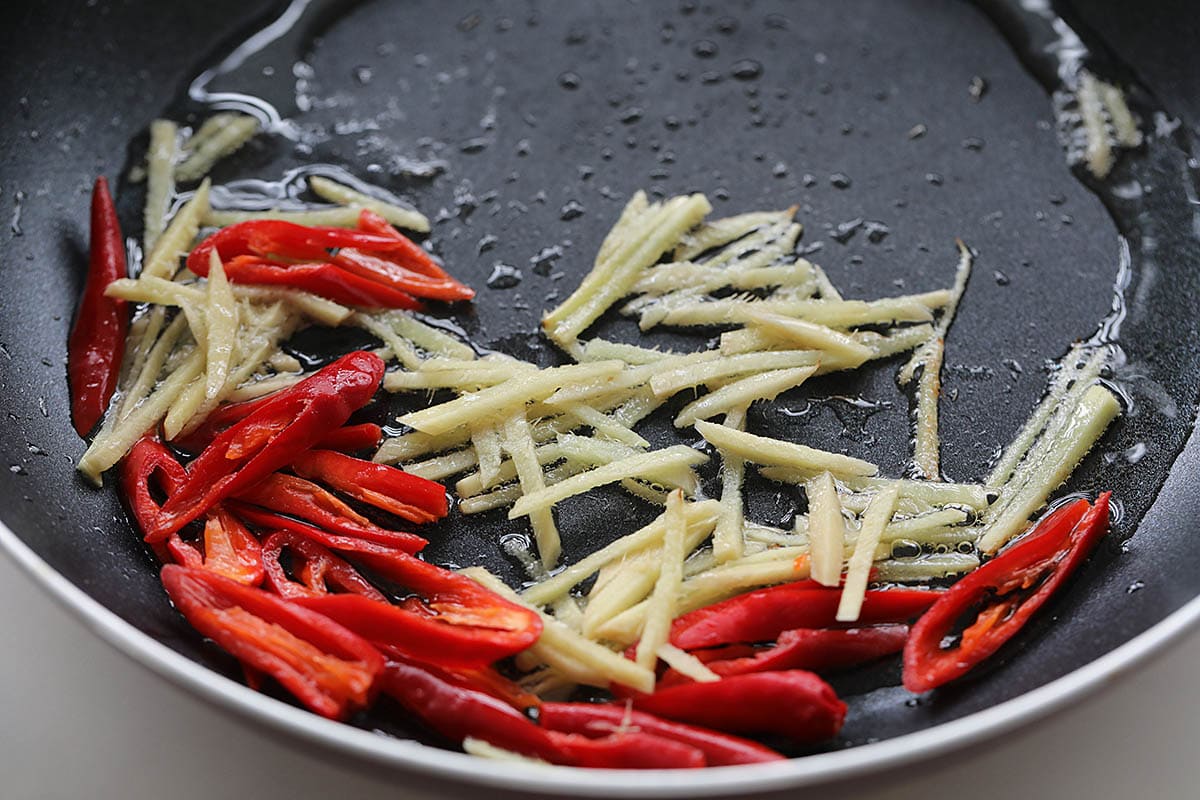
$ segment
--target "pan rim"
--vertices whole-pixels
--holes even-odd
[[[294,743],[314,744],[389,769],[460,784],[537,793],[561,793],[583,797],[705,797],[784,790],[843,781],[962,749],[1045,717],[1092,694],[1170,646],[1200,622],[1200,596],[1195,597],[1151,627],[1097,659],[1042,686],[1001,703],[948,722],[879,742],[774,763],[689,770],[587,770],[587,780],[580,783],[580,768],[549,766],[533,768],[526,764],[493,761],[481,772],[476,757],[410,741],[387,737],[327,719],[259,693],[186,658],[129,623],[61,575],[0,520],[0,547],[29,577],[104,642],[176,686],[237,715],[243,722],[256,722],[287,735]]]

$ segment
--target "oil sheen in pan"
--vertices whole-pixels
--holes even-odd
[[[802,17],[793,5],[735,14],[691,4],[620,12],[648,16],[636,25],[583,5],[495,4],[486,13],[439,3],[415,14],[434,35],[427,44],[396,29],[383,5],[297,0],[275,21],[204,68],[166,115],[186,120],[229,108],[259,116],[269,134],[217,168],[218,199],[245,208],[298,200],[303,176],[318,173],[363,179],[413,201],[436,220],[429,244],[476,287],[501,274],[473,308],[445,319],[477,344],[544,364],[560,358],[535,332],[539,314],[571,290],[623,199],[638,187],[658,193],[705,190],[724,214],[800,201],[805,247],[851,295],[893,285],[913,291],[945,284],[953,269],[952,239],[959,234],[980,250],[976,276],[949,341],[944,426],[946,470],[956,479],[977,479],[1035,401],[1052,363],[1075,338],[1110,344],[1118,351],[1112,380],[1130,405],[1126,416],[1071,483],[1079,492],[1115,485],[1124,505],[1118,534],[1128,536],[1154,498],[1138,477],[1152,474],[1157,487],[1188,433],[1198,394],[1188,370],[1155,354],[1178,349],[1188,336],[1188,321],[1154,314],[1171,291],[1200,296],[1193,274],[1162,275],[1161,263],[1196,262],[1197,239],[1166,236],[1165,228],[1194,231],[1195,164],[1171,119],[1132,74],[1043,7],[998,0],[980,5],[1049,95],[1070,96],[1082,67],[1127,88],[1147,142],[1100,181],[1078,166],[1051,179],[1021,171],[1022,150],[990,162],[1011,132],[962,117],[991,105],[1022,102],[1011,67],[992,74],[928,75],[869,20],[917,14],[891,5]],[[813,391],[878,405],[844,444],[852,455],[869,455],[898,475],[907,451],[904,399],[896,397],[890,363],[860,379],[823,383]],[[869,741],[942,719],[937,708],[907,709],[894,663],[843,678],[836,685],[854,709],[840,745]],[[520,566],[497,546],[524,531],[491,516],[446,527],[429,551],[434,561],[486,564],[512,582],[521,580]],[[828,441],[846,427],[833,411],[796,418],[782,405],[758,413],[758,429],[801,440]],[[914,51],[939,46],[939,35],[989,35],[976,10],[948,6],[905,32]],[[783,523],[792,512],[794,496],[766,483],[752,487],[750,518]],[[560,60],[521,74],[505,67],[538,37],[553,37]],[[604,504],[638,524],[650,513],[617,493],[582,502],[570,512],[584,518]],[[863,154],[898,142],[920,154],[903,156],[910,180],[889,183],[890,162]],[[1023,123],[1039,125],[1037,161],[1054,140],[1053,106],[1047,96]],[[602,531],[564,531],[567,560],[602,543]],[[296,343],[318,359],[339,346],[309,336]],[[1026,193],[991,210],[985,199],[995,188]],[[629,338],[631,326],[605,319],[600,333]],[[1027,184],[1007,186],[1000,166],[1008,159]],[[953,192],[958,214],[925,212]],[[696,338],[657,336],[655,342],[697,348]],[[675,434],[659,419],[648,436],[657,443]],[[1024,301],[1021,330],[1013,329],[1010,306]],[[391,729],[392,722],[369,717],[360,724]],[[788,47],[804,47],[804,57],[779,55]],[[1041,242],[1053,238],[1069,243],[1058,251]]]

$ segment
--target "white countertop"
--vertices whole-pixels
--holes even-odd
[[[400,779],[389,780],[304,753],[204,703],[143,669],[96,638],[0,554],[0,625],[6,645],[0,653],[0,796],[14,800],[53,798],[199,800],[225,797],[422,800],[437,796],[405,788]],[[1200,657],[1199,630],[1157,660],[1109,690],[1019,734],[921,769],[922,775],[909,780],[881,779],[879,788],[819,792],[822,800],[851,797],[861,800],[953,797],[974,800],[1152,798],[1159,800],[1200,797],[1200,681],[1195,680]]]

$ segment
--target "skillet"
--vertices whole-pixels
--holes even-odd
[[[722,213],[797,202],[813,256],[851,297],[941,287],[953,271],[952,237],[961,236],[980,252],[979,268],[949,340],[944,423],[946,473],[976,479],[1045,387],[1044,365],[1109,314],[1127,359],[1114,378],[1132,400],[1131,412],[1088,462],[1071,488],[1112,487],[1124,503],[1111,544],[1057,603],[986,675],[912,704],[893,664],[843,680],[853,710],[836,748],[885,740],[961,718],[1028,692],[1101,656],[1169,615],[1198,593],[1200,551],[1190,546],[1197,448],[1185,445],[1195,413],[1196,242],[1183,128],[1173,133],[1159,106],[1189,119],[1196,97],[1184,8],[1165,4],[1155,19],[1120,20],[1118,7],[1064,15],[1088,39],[1098,71],[1143,86],[1133,100],[1164,136],[1122,163],[1111,185],[1143,187],[1142,197],[1088,188],[1064,165],[1046,91],[1023,67],[999,31],[1016,40],[1034,77],[1052,80],[1038,37],[1045,29],[1015,16],[947,3],[867,3],[853,10],[784,4],[567,6],[435,4],[308,5],[287,34],[210,87],[259,95],[304,127],[295,141],[273,136],[224,165],[218,179],[279,175],[292,165],[314,161],[341,164],[443,215],[432,236],[435,248],[468,281],[483,288],[499,263],[521,269],[522,281],[492,281],[472,312],[452,317],[480,345],[548,363],[556,356],[534,333],[541,310],[576,283],[624,197],[637,188],[707,191]],[[0,433],[0,518],[23,544],[100,605],[176,653],[230,677],[234,666],[194,637],[166,606],[149,558],[132,535],[114,495],[84,488],[70,467],[82,449],[67,423],[62,353],[84,262],[86,188],[97,171],[115,176],[140,155],[139,131],[166,108],[180,118],[198,109],[181,88],[282,11],[276,4],[217,3],[156,14],[150,4],[25,9],[6,27],[2,86],[14,109],[0,125],[6,152],[0,200],[12,215],[2,274],[0,397],[7,419]],[[847,452],[877,459],[894,475],[904,467],[906,400],[894,393],[890,366],[853,384],[824,384],[758,420],[772,434],[816,441],[843,434]],[[489,517],[478,524],[450,526],[430,550],[433,560],[485,564],[514,582],[520,575],[495,542],[517,530]],[[571,510],[581,521],[566,538],[568,560],[606,541],[598,510],[613,507],[633,524],[642,510],[616,495],[602,495]],[[842,244],[835,226],[858,217],[885,221],[890,233],[876,243],[860,233]],[[784,522],[794,499],[764,487],[757,498],[759,518]],[[130,231],[139,205],[136,188],[125,185],[119,199]],[[424,739],[393,716],[356,722]],[[871,412],[834,398],[857,395],[891,402]],[[1110,314],[1125,252],[1129,282],[1116,315]],[[812,781],[805,759],[772,785]],[[200,680],[168,658],[156,663],[194,685]],[[256,714],[288,719],[272,702],[255,702]],[[628,338],[629,326],[609,320],[600,331]],[[977,103],[966,90],[976,75],[987,83]],[[563,251],[555,260],[535,259],[548,246]],[[224,701],[243,694],[219,682]],[[1087,36],[1089,21],[1108,39]]]

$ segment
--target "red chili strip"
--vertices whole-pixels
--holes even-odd
[[[912,692],[926,692],[965,675],[1010,640],[1068,579],[1108,530],[1110,493],[1105,492],[1093,506],[1081,499],[1044,517],[1026,537],[953,585],[915,624],[904,651],[903,685]],[[958,636],[953,635],[963,623],[967,623]]]
[[[404,549],[413,552],[420,550],[426,543],[425,539],[410,533],[390,530],[379,527],[324,488],[303,478],[283,473],[274,473],[237,495],[238,501],[255,505],[275,513],[293,516],[336,534],[394,545],[401,540],[405,542]]]
[[[324,436],[344,424],[351,414],[366,404],[373,396],[383,378],[384,364],[380,358],[363,350],[344,356],[293,387],[277,394],[250,414],[220,434],[189,466],[187,478],[163,506],[156,523],[148,533],[147,541],[160,541],[203,514],[218,502],[248,489],[308,450]]]
[[[417,604],[392,605],[357,594],[327,594],[318,596],[296,598],[295,602],[335,621],[369,641],[387,655],[447,667],[471,669],[485,667],[500,659],[516,654],[536,641],[541,631],[540,619],[522,630],[495,629],[467,620],[428,613]]]
[[[449,512],[445,488],[441,484],[403,471],[395,467],[363,460],[330,450],[315,449],[303,454],[293,460],[291,467],[298,475],[324,483],[350,496],[375,507],[416,523],[432,522],[445,516]]]
[[[835,617],[841,594],[839,589],[815,588],[803,584],[784,584],[739,595],[683,615],[672,626],[671,643],[685,650],[713,647],[733,643],[773,642],[782,632],[799,628],[821,628],[838,626]],[[932,605],[942,593],[925,590],[890,589],[867,591],[859,619],[860,624],[906,622],[916,617]]]
[[[798,629],[782,632],[773,646],[763,647],[738,645],[692,652],[717,675],[726,676],[759,672],[799,669],[823,673],[856,667],[899,652],[903,649],[909,630],[907,625],[892,624],[848,629]],[[660,680],[659,687],[691,682],[689,678],[670,668]]]
[[[255,256],[238,256],[225,264],[226,275],[231,282],[242,284],[285,286],[316,294],[342,304],[372,308],[394,308],[416,310],[422,308],[421,303],[409,293],[361,276],[331,263],[300,263],[283,266]]]
[[[729,733],[772,733],[786,736],[798,742],[815,742],[832,738],[840,731],[847,708],[831,687],[815,674],[801,670],[777,671],[728,676],[716,682],[697,682],[661,688],[650,694],[635,693],[629,697],[635,708],[666,718]]]
[[[68,343],[68,377],[70,386],[72,420],[77,433],[83,437],[96,426],[102,417],[115,390],[123,357],[129,321],[126,301],[106,296],[105,291],[113,281],[127,277],[124,243],[113,201],[106,179],[100,176],[95,182],[91,202],[89,267],[82,296]]]
[[[388,663],[381,684],[382,690],[441,735],[458,744],[471,737],[506,750],[557,764],[599,768],[697,768],[705,765],[704,753],[697,748],[674,740],[642,733],[619,733],[600,739],[548,730],[540,727],[504,702],[483,692],[463,687],[440,671],[417,664],[394,661]]]
[[[288,599],[328,595],[334,591],[359,594],[385,603],[388,599],[350,564],[310,538],[288,531],[277,531],[264,540],[262,547],[267,586],[277,594]],[[285,551],[290,558],[292,579],[285,570],[282,561]]]
[[[352,552],[367,542],[408,552],[417,552],[427,544],[426,540],[412,533],[378,528],[363,528],[350,535],[331,533],[301,520],[273,512],[260,507],[233,500],[226,503],[240,518],[266,532],[282,530],[293,532],[313,540],[330,549],[345,552]]]
[[[383,658],[367,641],[327,618],[267,592],[242,585],[209,571],[167,564],[161,572],[163,584],[173,603],[194,628],[251,669],[271,676],[313,712],[333,719],[341,718],[369,704],[376,680],[384,667]]]
[[[259,541],[232,513],[219,504],[208,512],[205,522],[202,550],[195,545],[184,541],[177,532],[171,535],[166,545],[176,563],[189,567],[207,569],[245,585],[256,586],[262,583],[265,573],[262,547]]]
[[[580,734],[594,738],[629,730],[644,732],[692,746],[703,752],[709,766],[744,764],[783,760],[785,756],[756,742],[703,728],[665,720],[648,713],[606,704],[584,703],[543,703],[539,706],[538,721],[542,727],[559,732]]]

